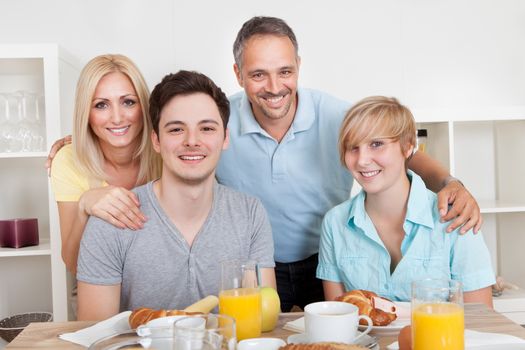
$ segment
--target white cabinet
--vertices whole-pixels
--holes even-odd
[[[478,201],[484,220],[482,229],[485,240],[491,253],[493,266],[497,274],[502,276],[507,280],[525,289],[525,271],[523,267],[525,254],[525,107],[495,108],[489,111],[458,111],[440,114],[440,117],[449,121],[433,121],[428,118],[429,114],[439,120],[437,112],[415,111],[414,115],[419,122],[417,127],[428,129],[427,151],[430,155],[449,167],[452,174],[461,180]],[[502,312],[508,312],[510,302],[516,305],[525,305],[525,292],[506,292],[506,301],[502,304],[501,300],[495,297],[495,309]],[[519,323],[525,323],[525,312],[521,309]]]
[[[63,135],[71,132],[71,125],[75,87],[79,72],[79,64],[55,44],[25,44],[21,45],[0,45],[0,93],[5,96],[28,93],[38,97],[34,102],[22,108],[38,108],[38,118],[42,125],[42,149],[36,152],[20,150],[12,151],[3,147],[0,153],[0,219],[32,217],[38,218],[40,242],[39,246],[20,248],[0,248],[0,318],[19,313],[31,311],[53,311],[55,321],[66,321],[68,316],[68,307],[65,268],[61,258],[59,224],[56,205],[49,186],[49,181],[44,165],[48,150],[53,142]],[[4,119],[9,112],[4,110],[0,115],[0,132],[5,132],[9,125]],[[9,104],[11,119],[19,110],[13,104]]]

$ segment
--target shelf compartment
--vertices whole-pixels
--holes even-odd
[[[453,127],[454,155],[454,166],[456,170],[454,175],[459,178],[478,201],[488,201],[497,199],[496,176],[495,170],[496,166],[496,141],[494,135],[494,122],[490,121],[481,121],[477,122],[455,122]]]
[[[525,241],[525,213],[503,213],[497,214],[498,246],[498,256],[499,274],[508,280],[522,288],[525,288],[525,275],[523,272],[523,265]]]
[[[481,205],[489,212],[510,212],[521,211],[525,203],[525,188],[522,181],[525,177],[525,164],[518,155],[521,150],[525,149],[525,120],[500,120],[496,121],[486,121],[454,122],[455,164],[457,171],[456,175],[462,180],[477,200],[481,202],[491,201],[495,204]]]
[[[497,199],[501,200],[521,202],[525,202],[525,187],[523,184],[525,177],[525,163],[523,160],[523,151],[525,148],[525,120],[505,120],[494,122],[494,135],[496,146],[495,152],[496,152],[496,168]]]
[[[0,185],[2,196],[0,203],[0,219],[29,218],[37,218],[40,235],[41,239],[49,238],[50,227],[49,216],[49,205],[48,178],[46,169],[44,167],[44,159],[38,158],[27,157],[25,158],[0,158]]]
[[[52,289],[51,284],[51,261],[50,256],[28,256],[26,257],[0,259],[0,293],[0,318],[20,313],[35,311],[53,311],[51,293]]]
[[[433,159],[437,160],[444,166],[450,170],[449,166],[451,162],[450,153],[449,122],[418,122],[415,126],[419,129],[426,129],[428,134],[426,142],[426,151]]]
[[[50,240],[46,238],[47,239],[40,239],[40,244],[36,246],[31,246],[20,248],[0,248],[0,258],[5,257],[13,257],[30,256],[34,256],[51,255]]]
[[[0,88],[0,92],[14,92],[20,90],[27,90],[38,93],[43,93],[44,89],[43,58],[0,58],[0,74],[1,78]]]

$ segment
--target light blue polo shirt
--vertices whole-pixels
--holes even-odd
[[[341,122],[350,106],[348,103],[321,92],[308,89],[298,89],[298,106],[293,123],[280,144],[263,130],[254,118],[249,100],[243,91],[230,98],[231,113],[229,122],[230,142],[228,149],[223,151],[216,173],[218,182],[259,198],[268,212],[273,232],[275,251],[275,260],[279,262],[293,262],[302,260],[318,252],[322,218],[329,209],[347,199],[352,185],[352,176],[340,163],[337,146],[338,135]]]
[[[459,235],[459,229],[447,234],[445,230],[449,223],[440,223],[436,195],[426,188],[421,178],[411,171],[407,173],[412,178],[404,227],[406,235],[401,246],[402,258],[393,273],[390,274],[390,256],[365,209],[364,202],[366,194],[362,191],[353,198],[335,207],[327,213],[323,221],[317,277],[324,280],[343,283],[346,290],[361,289],[373,291],[392,300],[405,301],[410,300],[412,281],[427,278],[449,278],[462,282],[464,291],[472,291],[486,287],[496,283],[489,253],[480,231],[476,236],[470,231],[464,235]]]

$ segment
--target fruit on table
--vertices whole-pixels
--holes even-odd
[[[274,288],[270,287],[262,287],[260,291],[261,295],[262,313],[262,332],[272,331],[275,327],[277,323],[279,317],[280,311],[280,300],[277,292]]]
[[[400,332],[398,336],[398,340],[399,348],[401,350],[411,350],[411,327],[409,326],[405,326]]]

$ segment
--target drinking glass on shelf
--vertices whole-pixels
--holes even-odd
[[[44,128],[40,116],[40,104],[39,97],[36,93],[32,93],[27,91],[19,91],[21,108],[19,128],[20,137],[23,144],[23,151],[29,152],[30,151],[44,151]]]
[[[412,350],[432,349],[441,350],[460,350],[464,349],[464,319],[463,296],[461,283],[457,281],[445,279],[427,279],[423,280],[412,282],[412,299],[411,303],[412,315]]]
[[[238,340],[257,337],[261,336],[262,318],[261,294],[258,286],[256,264],[255,262],[247,262],[243,263],[237,260],[230,260],[221,263],[221,283],[219,297],[219,313],[233,317],[236,322],[236,332]]]
[[[225,315],[207,314],[205,315],[192,315],[176,320],[173,327],[174,341],[175,349],[183,349],[198,348],[200,340],[207,339],[210,344],[221,350],[235,350],[237,344],[235,322],[233,318]]]
[[[8,144],[7,138],[5,137],[4,132],[6,129],[8,121],[9,109],[9,105],[7,97],[5,93],[0,93],[0,153],[7,152]]]
[[[3,94],[6,99],[6,121],[3,126],[1,131],[5,146],[5,152],[20,152],[23,148],[23,133],[20,129],[20,121],[22,113],[20,93],[16,92],[14,93]]]

